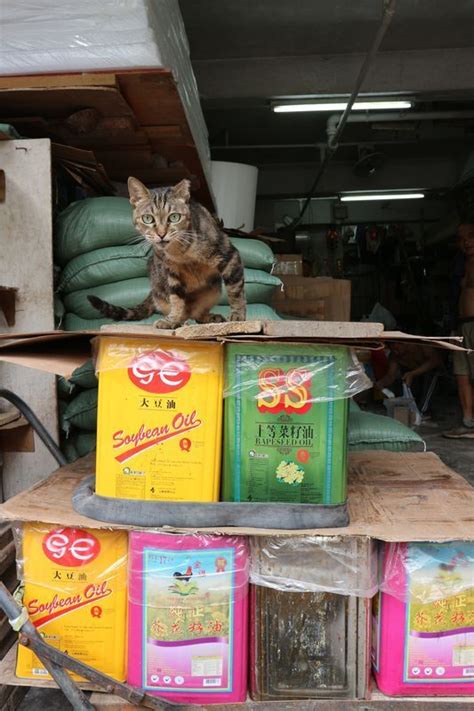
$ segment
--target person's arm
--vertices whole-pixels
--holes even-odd
[[[441,367],[442,363],[442,358],[439,352],[435,348],[422,347],[427,359],[418,367],[404,374],[403,379],[407,386],[410,387],[414,379],[434,369]]]
[[[390,357],[388,369],[386,374],[376,382],[376,387],[380,390],[389,387],[396,381],[399,374],[399,367],[396,361]]]

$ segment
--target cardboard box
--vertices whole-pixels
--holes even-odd
[[[275,255],[277,260],[274,265],[272,273],[279,276],[284,275],[303,276],[303,259],[301,254],[285,254],[283,255]]]
[[[472,523],[472,512],[474,508],[474,488],[460,475],[449,469],[434,453],[394,453],[386,451],[368,451],[349,454],[348,501],[350,524],[344,528],[305,529],[303,535],[366,536],[389,542],[474,540],[474,527]],[[25,521],[50,523],[78,528],[133,530],[136,526],[105,523],[79,514],[72,507],[72,496],[78,485],[95,471],[95,455],[91,454],[57,471],[48,478],[0,505],[0,522]],[[276,520],[274,529],[211,526],[199,528],[191,526],[180,529],[169,527],[169,531],[196,531],[242,535],[295,535],[296,531],[278,529]]]
[[[281,276],[284,287],[283,290],[275,292],[273,305],[276,310],[286,314],[326,321],[350,321],[351,303],[351,282],[347,280],[334,279],[326,277],[313,278],[294,276]]]

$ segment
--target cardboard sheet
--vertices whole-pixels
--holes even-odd
[[[363,535],[386,541],[425,541],[474,540],[474,488],[462,477],[451,470],[433,453],[397,453],[371,451],[351,454],[350,459],[349,490],[349,508],[351,523],[347,528],[298,531],[281,531],[277,529],[206,528],[201,531],[255,535],[311,535]],[[34,487],[0,505],[0,521],[37,521],[67,526],[98,528],[131,528],[126,526],[113,526],[81,516],[72,509],[71,496],[79,482],[94,471],[95,455],[89,455],[75,463],[61,469]],[[191,520],[189,528],[180,530],[194,531]]]
[[[253,321],[193,326],[185,326],[175,331],[158,331],[151,326],[137,326],[124,323],[104,327],[99,331],[95,330],[71,332],[57,331],[0,334],[0,361],[5,361],[67,377],[90,357],[90,343],[93,337],[107,334],[142,337],[158,336],[202,340],[233,340],[296,341],[338,345],[356,348],[379,348],[384,342],[399,340],[453,350],[462,350],[462,338],[430,338],[395,332],[383,332],[380,324],[307,321]]]

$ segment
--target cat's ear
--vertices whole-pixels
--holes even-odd
[[[134,206],[143,199],[148,198],[150,194],[146,186],[137,179],[133,177],[128,177],[128,187],[130,199],[130,203]]]
[[[190,198],[190,192],[191,184],[188,179],[182,179],[178,184],[173,187],[173,193],[176,198],[181,199],[188,202]]]

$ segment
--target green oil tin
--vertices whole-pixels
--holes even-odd
[[[315,504],[334,506],[343,504],[346,499],[347,461],[348,373],[353,365],[349,348],[267,342],[263,343],[228,344],[226,352],[226,380],[223,497],[226,501],[283,502]]]

